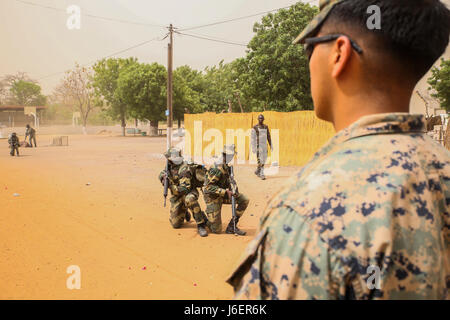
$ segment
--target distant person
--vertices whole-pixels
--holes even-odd
[[[36,142],[36,132],[34,128],[30,127],[30,126],[28,123],[26,126],[25,140],[26,142],[26,138],[29,137],[30,147],[33,147],[33,141],[34,143],[34,147],[37,147]]]
[[[268,156],[267,142],[272,150],[273,150],[271,138],[270,133],[268,126],[264,124],[265,117],[262,114],[258,116],[258,124],[255,125],[252,130],[252,148],[254,153],[256,153],[257,159],[257,169],[254,173],[263,180],[267,179],[264,174],[264,166]]]
[[[8,141],[10,149],[11,149],[10,154],[12,156],[14,156],[16,153],[18,157],[19,155],[19,148],[20,144],[19,139],[16,133],[14,131],[9,137]]]
[[[450,299],[450,152],[427,136],[424,116],[409,114],[410,99],[415,86],[444,52],[449,42],[450,12],[439,0],[320,0],[320,12],[294,42],[305,43],[311,77],[311,88],[316,116],[333,124],[337,133],[271,200],[262,215],[258,235],[250,244],[241,264],[228,281],[235,287],[235,299]],[[381,29],[369,29],[367,9],[376,4],[381,10]]]

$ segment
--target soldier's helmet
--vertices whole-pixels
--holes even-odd
[[[226,145],[224,146],[222,154],[227,164],[231,162],[234,157],[236,153],[235,145],[233,144],[229,145]]]
[[[30,128],[30,125],[28,124],[27,123],[26,128]]]
[[[181,150],[177,148],[169,148],[164,154],[165,157],[170,161],[175,164],[180,164],[183,162],[183,158],[181,154]]]
[[[16,132],[14,132],[10,135],[12,136],[16,136],[17,135]]]

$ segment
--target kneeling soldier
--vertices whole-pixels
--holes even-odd
[[[231,190],[230,177],[230,167],[228,164],[233,160],[235,153],[235,145],[226,145],[224,148],[221,159],[213,165],[211,167],[208,171],[206,176],[204,188],[204,196],[207,207],[206,208],[206,212],[208,220],[208,225],[213,233],[220,233],[222,228],[221,212],[222,204],[231,204],[233,194]],[[228,234],[246,235],[246,232],[245,232],[237,228],[238,221],[248,206],[250,200],[244,195],[239,193],[234,195],[236,199],[237,206],[236,211],[236,217],[233,216],[227,227],[226,232]]]
[[[206,228],[206,218],[199,205],[198,200],[199,195],[197,188],[204,184],[197,179],[201,177],[201,166],[185,163],[182,158],[180,149],[171,148],[164,154],[169,162],[169,186],[172,196],[170,199],[171,204],[170,215],[170,222],[174,229],[180,228],[183,224],[185,219],[189,222],[191,217],[187,209],[191,210],[197,224],[199,236],[205,237],[208,235]],[[160,181],[164,186],[164,181],[166,174],[164,169],[159,176]]]
[[[184,202],[186,207],[191,211],[195,221],[196,221],[199,235],[205,238],[208,234],[206,228],[207,219],[198,202],[199,196],[198,187],[201,190],[205,180],[206,169],[201,165],[193,163],[185,163],[179,169],[180,182],[177,188],[177,192],[182,196],[184,196]]]

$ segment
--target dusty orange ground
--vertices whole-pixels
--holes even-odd
[[[165,139],[140,137],[70,136],[70,147],[48,147],[52,136],[38,136],[39,149],[21,148],[21,158],[9,157],[6,140],[0,140],[0,299],[232,299],[232,289],[224,281],[248,243],[255,234],[260,215],[269,196],[276,191],[288,176],[295,172],[297,168],[282,168],[278,176],[262,181],[256,178],[253,166],[240,166],[235,169],[241,191],[250,197],[251,203],[241,223],[242,228],[247,231],[249,236],[239,237],[223,234],[200,238],[193,222],[178,230],[173,230],[168,221],[168,208],[163,208],[162,188],[156,177],[166,162],[156,156],[165,149]],[[66,286],[67,275],[66,270],[69,265],[78,265],[81,269],[81,290],[68,290]],[[232,211],[226,205],[222,219],[228,223]]]

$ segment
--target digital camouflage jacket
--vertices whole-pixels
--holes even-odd
[[[425,120],[423,116],[395,113],[366,116],[335,135],[291,181],[273,197],[262,215],[258,234],[248,247],[237,268],[227,281],[235,288],[235,298],[242,299],[449,299],[450,274],[450,152],[425,135]]]

